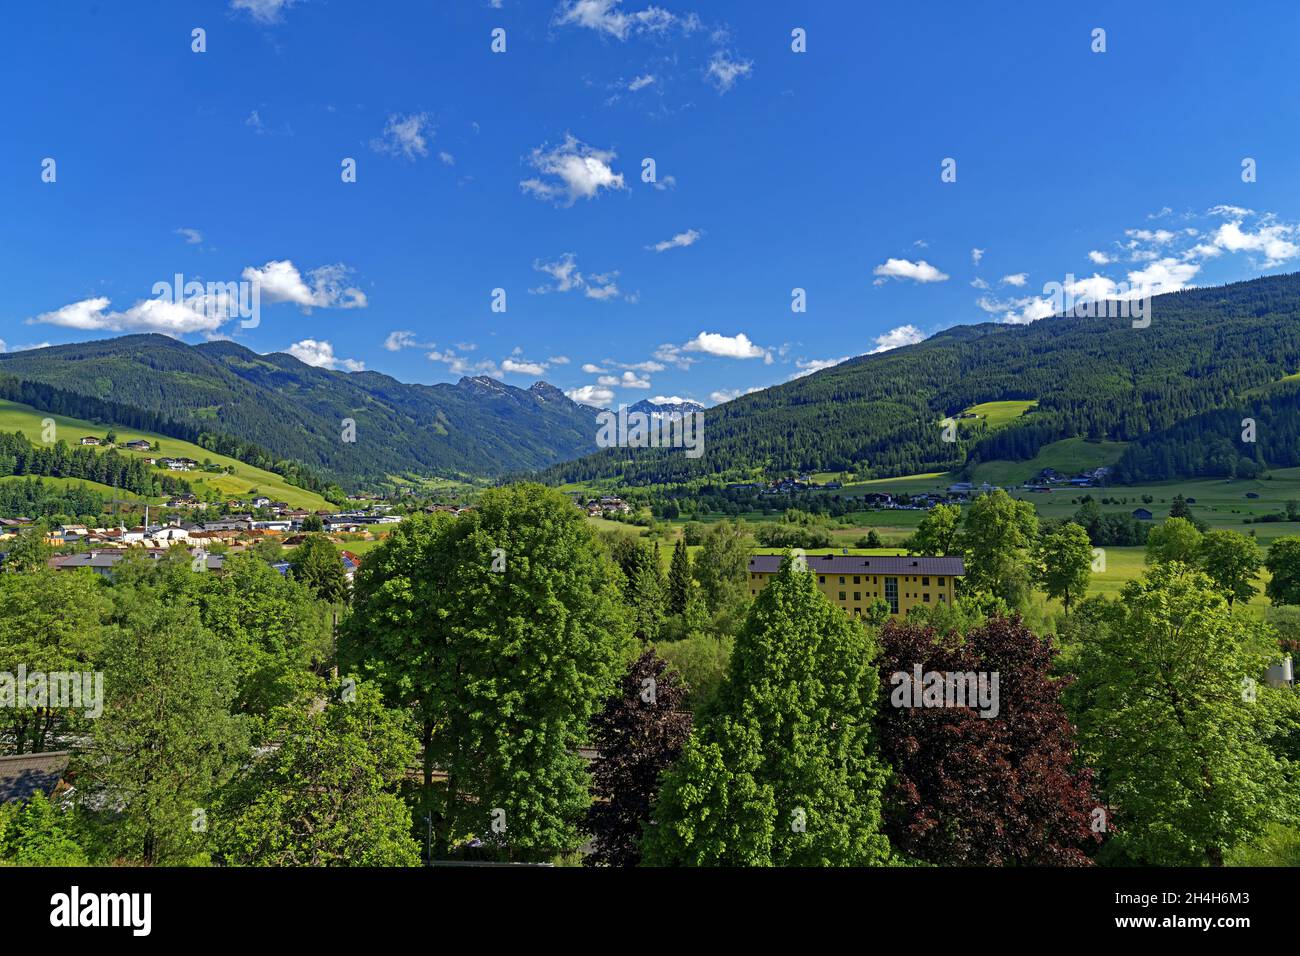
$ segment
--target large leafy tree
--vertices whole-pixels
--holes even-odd
[[[1300,604],[1300,537],[1288,536],[1275,540],[1270,546],[1265,564],[1270,573],[1270,579],[1265,588],[1266,595],[1274,605],[1289,605]]]
[[[1029,502],[1014,499],[1004,491],[998,490],[977,498],[969,508],[960,540],[966,560],[962,587],[968,591],[985,591],[1004,600],[1012,607],[1020,607],[1028,602],[1033,571],[1030,550],[1037,536],[1038,521],[1034,506]]]
[[[1090,827],[1092,809],[1091,772],[1074,762],[1075,737],[1060,697],[1064,684],[1050,676],[1055,651],[1017,618],[994,617],[960,635],[913,622],[889,622],[881,631],[880,671],[888,699],[877,716],[882,757],[894,768],[886,796],[886,830],[893,845],[911,857],[939,865],[1081,865],[1089,862],[1083,851],[1097,840]],[[982,717],[978,697],[963,706],[918,706],[923,702],[896,694],[903,678],[911,680],[918,664],[922,673],[983,675],[990,691],[992,675],[997,675],[996,714]]]
[[[300,546],[294,549],[289,559],[290,573],[324,601],[337,604],[348,600],[349,585],[338,550],[323,534],[309,534]]]
[[[1177,562],[1194,566],[1201,557],[1203,537],[1201,531],[1186,517],[1171,517],[1160,525],[1152,528],[1147,539],[1146,552],[1146,563],[1151,564]]]
[[[105,634],[103,623],[110,606],[100,579],[90,571],[56,571],[43,567],[21,573],[0,574],[0,672],[16,676],[21,665],[29,674],[58,672],[79,673],[94,671],[102,653]],[[43,706],[0,706],[0,739],[17,754],[48,749],[65,733],[82,728],[88,707],[60,708],[48,699]]]
[[[1060,598],[1068,615],[1072,600],[1082,597],[1086,592],[1092,571],[1092,546],[1086,530],[1074,522],[1067,522],[1043,536],[1038,546],[1037,557],[1036,580],[1050,597]]]
[[[754,603],[736,640],[728,675],[715,708],[692,735],[678,764],[666,776],[644,844],[645,861],[657,865],[867,865],[887,860],[889,844],[880,831],[880,804],[887,771],[873,754],[872,725],[878,687],[874,642],[866,630],[830,603],[816,587],[813,576],[788,559]]]
[[[592,721],[592,743],[598,754],[591,767],[593,803],[587,814],[586,829],[592,836],[592,851],[583,861],[588,865],[631,866],[640,862],[640,842],[663,771],[679,757],[692,728],[692,716],[686,705],[686,693],[672,669],[652,650],[645,650],[624,676],[619,688]]]
[[[1260,837],[1269,824],[1296,813],[1298,785],[1294,767],[1278,757],[1271,745],[1294,714],[1295,698],[1257,682],[1274,657],[1273,642],[1264,625],[1232,612],[1210,578],[1180,562],[1153,566],[1141,580],[1130,582],[1101,618],[1104,624],[1082,646],[1076,669],[1080,676],[1077,705],[1081,739],[1090,763],[1099,768],[1102,788],[1113,813],[1113,840],[1116,850],[1147,865],[1222,865],[1225,850]]]
[[[622,579],[584,517],[562,493],[527,483],[485,492],[474,510],[456,518],[418,515],[405,521],[368,556],[358,579],[353,611],[341,634],[340,653],[345,671],[354,669],[380,685],[391,705],[413,708],[424,755],[426,810],[431,813],[435,855],[445,856],[457,842],[475,836],[514,860],[542,859],[578,846],[578,824],[589,806],[589,777],[576,747],[585,742],[588,721],[610,695],[635,649],[621,601]],[[445,783],[433,788],[434,768],[443,772]]]
[[[956,554],[961,530],[961,510],[959,506],[940,504],[929,510],[908,542],[908,550],[914,554],[936,556]]]
[[[678,539],[674,547],[668,578],[668,613],[675,615],[685,614],[692,584],[691,562],[685,541],[683,537]]]
[[[270,736],[277,744],[258,753],[229,783],[212,818],[212,835],[218,859],[230,865],[277,866],[409,866],[419,864],[419,849],[413,838],[410,807],[395,793],[418,749],[409,724],[409,713],[385,708],[379,690],[368,684],[343,683],[274,710],[269,721]]]
[[[220,640],[196,620],[190,608],[151,602],[130,605],[105,654],[106,705],[102,716],[94,722],[93,745],[82,761],[83,788],[93,796],[92,804],[116,807],[120,814],[110,831],[112,848],[125,857],[153,864],[181,863],[201,849],[203,828],[195,823],[210,810],[214,791],[228,779],[236,762],[248,753],[245,723],[228,712],[235,693],[234,675]]]
[[[24,803],[11,803],[0,807],[0,861],[19,867],[85,866],[88,862],[87,854],[79,841],[73,813],[59,809],[42,794],[38,792]]]
[[[700,552],[692,563],[695,579],[699,582],[707,607],[714,618],[721,621],[724,630],[735,631],[730,623],[741,620],[749,603],[748,564],[754,541],[741,523],[724,520],[711,525],[702,540]]]
[[[1199,557],[1202,568],[1231,606],[1238,600],[1248,603],[1259,590],[1254,584],[1263,564],[1261,551],[1255,540],[1251,536],[1227,530],[1211,530],[1204,535],[1201,542]]]

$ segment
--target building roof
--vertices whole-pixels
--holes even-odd
[[[66,770],[70,757],[70,752],[62,751],[0,757],[0,803],[30,799],[35,793],[40,792],[47,796],[53,793]]]
[[[809,570],[819,573],[844,574],[863,574],[964,576],[964,559],[957,556],[929,557],[925,556],[835,555],[807,555],[806,562]],[[752,555],[749,562],[749,571],[759,573],[776,573],[779,569],[784,555]]]

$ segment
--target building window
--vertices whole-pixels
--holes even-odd
[[[885,600],[889,603],[891,615],[899,613],[898,588],[898,581],[897,577],[886,577],[884,582]]]
[[[928,577],[922,577],[921,582],[923,587],[929,587],[930,582]]]
[[[818,580],[819,584],[824,584],[825,582],[825,576],[823,575],[819,575]]]
[[[856,584],[860,584],[860,576],[855,575],[853,578],[853,582],[856,586]]]
[[[855,590],[854,595],[854,602],[861,602],[861,593]]]
[[[838,583],[842,585],[845,584],[845,579],[844,575],[839,577],[839,581]]]
[[[945,585],[945,581],[944,577],[939,577],[937,580],[938,586],[942,587]]]
[[[929,591],[923,593],[923,601],[926,603],[930,603],[931,595]]]
[[[842,591],[838,591],[839,599],[843,603],[846,599],[846,592]]]

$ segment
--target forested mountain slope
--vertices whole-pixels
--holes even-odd
[[[1069,437],[1131,441],[1207,411],[1231,405],[1247,391],[1278,380],[1300,368],[1300,273],[1158,296],[1153,300],[1149,328],[1134,328],[1130,318],[1054,317],[1024,326],[985,324],[950,328],[921,343],[875,355],[864,355],[829,369],[728,402],[705,413],[705,454],[689,460],[678,450],[610,449],[546,470],[546,479],[563,481],[623,474],[632,483],[679,480],[759,466],[772,470],[859,470],[878,477],[957,469],[969,460],[1028,459],[1045,443]],[[1036,398],[1036,410],[995,432],[963,431],[957,443],[943,442],[940,420],[979,402]]]
[[[545,466],[595,449],[595,410],[574,403],[555,388],[540,382],[525,391],[488,379],[462,379],[459,384],[409,385],[375,372],[341,372],[309,366],[286,354],[260,355],[232,342],[215,342],[191,346],[162,335],[136,335],[0,355],[0,374],[87,397],[87,409],[62,408],[63,413],[92,418],[103,414],[99,401],[139,411],[160,431],[167,420],[218,432],[255,443],[348,483],[402,473],[487,476]],[[344,418],[356,421],[356,442],[342,441]]]

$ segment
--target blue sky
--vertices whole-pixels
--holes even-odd
[[[456,0],[414,3],[337,0],[172,0],[124,4],[70,2],[13,6],[0,39],[5,125],[0,141],[0,224],[6,247],[0,334],[9,350],[142,331],[164,331],[192,342],[227,336],[259,352],[288,351],[318,365],[379,370],[405,381],[433,382],[486,373],[522,387],[542,378],[593,404],[680,395],[709,404],[869,351],[917,340],[956,323],[1037,319],[1044,283],[1076,276],[1080,292],[1104,295],[1119,283],[1177,289],[1300,269],[1300,82],[1291,48],[1300,16],[1294,3],[1007,3],[992,12],[972,4],[779,3],[750,0]],[[178,273],[200,281],[260,280],[263,307],[257,328],[151,302],[153,285]],[[792,289],[806,289],[807,312],[791,312]],[[341,162],[356,160],[357,182],[341,182]],[[206,53],[191,51],[193,28],[206,30]],[[791,51],[793,28],[806,30],[806,53]],[[1242,182],[1242,159],[1256,160],[1256,182]],[[644,158],[654,158],[658,182],[642,182]],[[956,159],[956,182],[940,180],[944,159]],[[495,288],[506,290],[506,312],[490,310]],[[505,30],[505,53],[491,52],[493,29]],[[1092,52],[1094,28],[1105,29],[1105,53]],[[44,159],[55,160],[55,182],[41,181]]]

